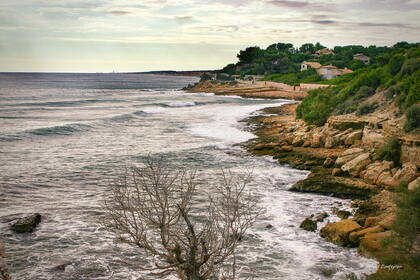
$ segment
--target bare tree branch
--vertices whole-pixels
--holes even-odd
[[[176,272],[180,279],[190,280],[219,279],[234,279],[236,275],[236,262],[234,256],[231,262],[231,276],[226,276],[227,261],[235,254],[235,248],[261,212],[247,187],[252,179],[251,172],[237,176],[229,171],[222,171],[221,181],[211,185],[213,192],[209,195],[207,206],[205,211],[193,207],[194,198],[197,194],[198,179],[195,172],[181,169],[171,169],[160,160],[155,160],[149,157],[145,162],[144,167],[137,167],[127,168],[125,172],[113,186],[111,197],[104,202],[104,207],[107,215],[103,223],[123,241],[133,246],[138,247],[156,260],[148,266],[137,266],[143,270],[148,270],[160,275]]]

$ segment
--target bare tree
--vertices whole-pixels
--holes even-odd
[[[127,169],[125,173],[113,187],[112,197],[105,202],[106,216],[105,222],[110,230],[117,234],[122,241],[142,249],[155,260],[148,266],[138,266],[143,270],[147,270],[159,275],[166,275],[172,273],[176,273],[180,279],[191,280],[216,279],[234,279],[236,274],[235,267],[235,249],[247,229],[249,229],[261,211],[256,205],[255,200],[247,190],[247,186],[251,180],[250,172],[244,175],[235,175],[230,172],[222,172],[222,177],[213,187],[204,211],[197,208],[194,199],[197,194],[198,179],[195,172],[178,169],[171,169],[160,160],[156,161],[150,158],[145,161],[145,166],[141,168],[134,167]],[[230,267],[228,277],[226,273],[226,267]]]

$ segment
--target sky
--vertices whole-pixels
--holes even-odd
[[[365,45],[390,46],[400,41],[420,42],[420,0],[210,0],[0,0],[0,72],[127,72],[157,70],[196,70],[219,69],[226,65],[237,61],[236,55],[239,50],[251,46],[265,47],[276,42],[293,43],[296,47],[307,42],[319,42],[329,47],[354,44]]]

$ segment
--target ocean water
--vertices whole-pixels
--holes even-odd
[[[146,258],[139,249],[122,244],[96,222],[102,214],[101,202],[108,196],[112,182],[125,166],[137,164],[148,155],[164,157],[170,164],[195,169],[204,180],[211,180],[223,167],[240,172],[246,169],[253,169],[254,179],[251,188],[260,205],[265,211],[243,240],[238,250],[238,260],[241,276],[253,274],[255,279],[345,279],[350,272],[360,276],[376,271],[377,262],[360,257],[355,249],[342,248],[324,241],[318,234],[301,230],[298,225],[306,216],[326,212],[332,214],[325,222],[339,220],[332,213],[332,207],[349,209],[349,201],[319,195],[294,193],[287,190],[293,183],[307,176],[307,172],[280,165],[270,157],[255,157],[248,154],[237,144],[254,137],[241,120],[251,115],[261,114],[261,108],[289,103],[287,100],[269,100],[247,99],[202,93],[191,94],[179,90],[197,78],[130,74],[0,74],[0,236],[7,244],[7,262],[14,278],[22,280],[89,279],[154,279],[152,275],[137,270],[135,266],[123,263],[128,259],[134,261]],[[44,217],[35,233],[19,235],[10,231],[9,226],[15,218],[39,211]]]

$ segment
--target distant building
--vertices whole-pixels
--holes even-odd
[[[322,66],[321,68],[317,69],[317,73],[324,79],[325,79],[329,80],[348,73],[352,73],[353,72],[352,70],[347,68],[341,69],[335,66],[331,65],[326,65],[328,66]]]
[[[357,53],[359,54],[355,54],[353,57],[354,60],[359,60],[363,62],[363,63],[367,65],[368,64],[370,64],[370,57],[367,56],[361,53]]]
[[[307,70],[311,68],[318,69],[322,67],[323,66],[319,63],[317,62],[309,62],[305,61],[301,63],[301,71],[303,71]]]
[[[319,57],[323,55],[334,55],[335,53],[329,49],[327,48],[322,48],[324,49],[317,50],[313,56],[315,57]]]

